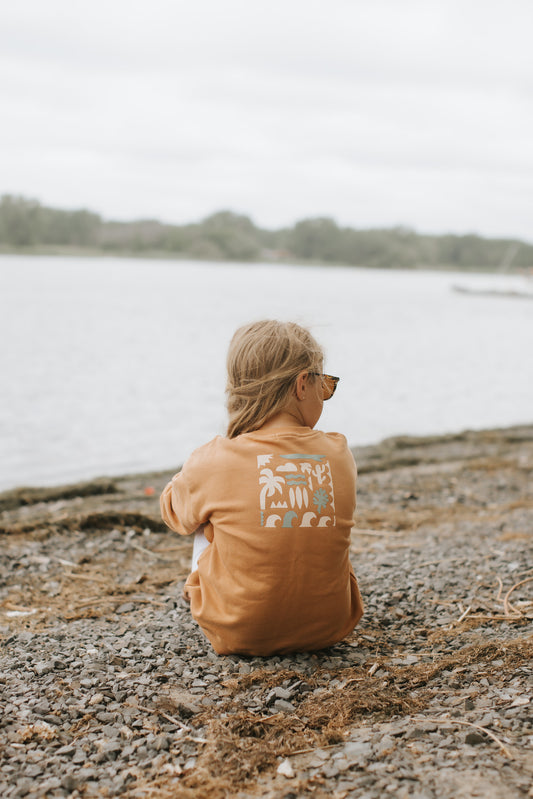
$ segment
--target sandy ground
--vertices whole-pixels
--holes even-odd
[[[2,796],[253,796],[416,797],[533,797],[533,556],[533,426],[420,439],[400,437],[354,451],[359,470],[357,527],[353,530],[352,557],[367,609],[362,622],[345,642],[324,652],[280,658],[216,658],[195,626],[180,595],[190,560],[191,543],[167,530],[159,518],[158,495],[171,474],[161,473],[105,479],[54,489],[21,489],[0,495],[1,570],[0,609],[2,715],[0,749]],[[117,659],[94,656],[108,690],[99,694],[87,653],[95,652],[112,640]],[[133,640],[120,653],[115,641],[121,636]],[[102,757],[102,741],[114,740],[116,745]]]

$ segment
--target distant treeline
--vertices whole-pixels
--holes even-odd
[[[121,254],[165,254],[179,257],[212,260],[254,261],[265,260],[328,263],[377,267],[485,269],[533,268],[533,245],[509,239],[488,239],[475,235],[422,235],[406,228],[360,230],[339,226],[331,218],[314,218],[300,221],[292,227],[272,231],[256,227],[250,218],[228,211],[218,212],[197,223],[182,225],[163,224],[155,220],[141,220],[130,222],[107,221],[97,214],[86,210],[66,211],[45,207],[38,202],[20,196],[4,195],[0,201],[0,249],[12,251],[62,251],[72,249]]]

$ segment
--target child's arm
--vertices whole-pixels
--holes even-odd
[[[194,452],[178,474],[176,474],[163,490],[160,500],[160,507],[163,520],[172,530],[182,535],[190,535],[208,521],[209,515],[206,505],[206,488],[207,478],[201,457]]]
[[[182,535],[190,535],[209,520],[211,508],[210,497],[211,493],[210,484],[210,477],[213,472],[213,446],[217,440],[204,445],[193,452],[179,471],[165,487],[160,498],[160,507],[163,520],[172,530]]]
[[[168,527],[174,531],[183,535],[189,534],[189,531],[186,530],[181,522],[179,517],[173,507],[172,498],[174,478],[167,484],[162,493],[160,499],[160,507],[163,520]]]

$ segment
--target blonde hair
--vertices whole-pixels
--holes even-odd
[[[233,438],[240,434],[256,430],[286,406],[298,374],[305,370],[321,372],[324,356],[323,351],[308,330],[292,322],[285,323],[274,320],[264,320],[243,326],[236,331],[230,343],[227,359],[227,406],[229,417],[227,436]]]

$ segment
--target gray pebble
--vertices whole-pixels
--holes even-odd
[[[478,745],[487,741],[487,737],[481,733],[477,731],[471,731],[466,734],[465,738],[465,742],[470,745]]]
[[[295,711],[295,706],[290,702],[283,699],[277,699],[274,703],[274,709],[279,712],[291,713]]]
[[[372,746],[369,742],[357,741],[347,742],[342,749],[344,756],[349,763],[354,763],[363,761],[370,756],[372,750]]]
[[[121,604],[117,609],[116,607],[116,613],[122,614],[131,612],[135,610],[135,605],[131,602]]]
[[[43,773],[43,769],[41,765],[35,763],[28,765],[25,769],[25,773],[27,777],[34,777],[38,776]]]
[[[65,790],[73,792],[78,786],[78,780],[72,775],[65,775],[61,780],[61,785]]]

